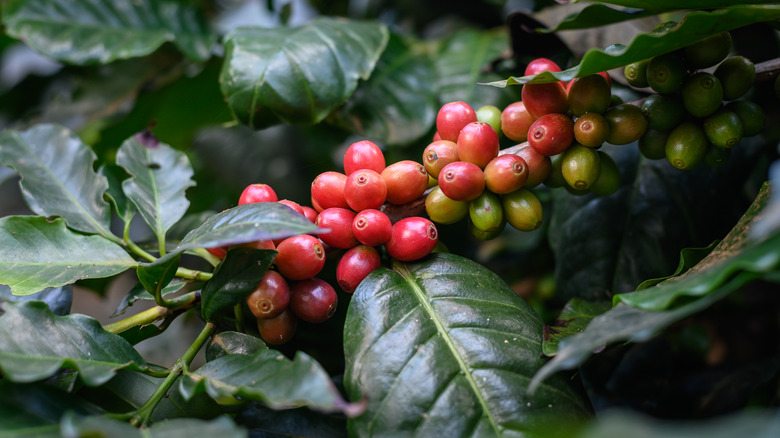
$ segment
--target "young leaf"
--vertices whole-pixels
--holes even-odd
[[[143,263],[139,264],[136,270],[139,281],[146,290],[154,296],[158,289],[162,291],[174,278],[178,268],[181,255],[174,253],[170,256],[162,257],[152,263]]]
[[[299,28],[282,27],[270,29],[256,27],[239,28],[227,35],[225,41],[225,62],[220,79],[224,96],[238,120],[255,128],[262,128],[283,122],[313,124],[319,122],[354,92],[360,79],[368,79],[388,40],[388,29],[378,22],[349,21],[330,18],[318,18]]]
[[[85,236],[69,230],[62,219],[50,221],[45,218],[36,216],[7,216],[0,219],[0,245],[3,249],[0,253],[0,284],[8,284],[14,294],[21,295],[33,294],[49,287],[57,287],[83,279],[107,277],[120,273],[134,266],[136,262],[121,247],[98,236]]]
[[[217,400],[234,397],[246,400],[260,401],[274,409],[287,409],[306,405],[315,410],[333,412],[339,411],[353,415],[359,407],[344,401],[328,375],[318,362],[302,352],[298,352],[292,362],[276,350],[262,349],[250,355],[232,354],[215,359],[181,379],[180,389],[187,399],[204,391]]]
[[[8,0],[3,7],[3,20],[6,30],[11,36],[23,40],[35,50],[49,57],[72,64],[108,63],[114,60],[142,56],[152,53],[165,42],[173,42],[191,59],[200,61],[207,60],[216,37],[209,32],[198,10],[191,6],[168,0],[139,0],[117,3],[111,0],[70,0],[66,2],[55,0]]]
[[[37,125],[25,131],[6,130],[0,136],[0,162],[16,169],[22,177],[20,184],[24,198],[33,211],[44,216],[60,216],[65,220],[70,228],[116,240],[109,230],[110,220],[110,205],[102,198],[109,186],[106,178],[95,173],[92,166],[97,157],[77,136],[64,127],[56,125]]]
[[[611,303],[607,302],[590,302],[577,298],[572,298],[563,308],[555,322],[551,325],[544,324],[543,334],[542,353],[546,356],[553,356],[557,353],[559,342],[563,339],[583,331],[593,318],[611,309]]]
[[[212,321],[226,311],[231,309],[237,304],[243,302],[246,298],[257,286],[276,255],[276,251],[240,247],[229,251],[225,259],[219,264],[212,277],[204,286],[201,293],[201,312],[205,321]]]
[[[88,386],[98,386],[109,380],[121,369],[141,370],[147,368],[144,359],[121,337],[105,331],[96,320],[81,314],[71,315],[62,317],[54,315],[42,301],[33,301],[22,303],[4,303],[1,309],[5,311],[0,318],[0,368],[5,378],[15,382],[31,382],[45,379],[55,374],[62,368],[78,371],[78,378]]]
[[[424,436],[546,435],[568,422],[581,421],[589,416],[588,404],[561,375],[531,397],[526,392],[529,379],[544,363],[541,354],[542,321],[536,313],[496,275],[472,261],[450,254],[435,254],[415,264],[396,264],[393,271],[381,268],[369,275],[353,294],[344,329],[344,344],[346,364],[345,386],[352,400],[368,398],[368,408],[364,415],[350,420],[349,433],[359,436],[392,434],[417,434]]]
[[[13,295],[10,287],[0,283],[0,302],[7,301],[16,302],[38,300],[46,303],[54,314],[61,316],[69,314],[72,304],[73,294],[71,285],[66,285],[58,287],[47,288],[39,292],[28,295]]]
[[[135,214],[137,210],[133,203],[125,194],[122,188],[122,183],[128,176],[126,172],[120,167],[115,165],[104,165],[99,168],[98,174],[104,176],[108,182],[108,188],[105,194],[109,199],[119,217],[126,223],[130,221]]]
[[[190,204],[185,195],[186,189],[194,185],[192,167],[186,155],[155,139],[147,137],[147,132],[135,135],[124,142],[117,152],[116,162],[132,176],[122,183],[123,190],[136,206],[144,219],[159,239],[163,239],[167,230],[183,217]]]

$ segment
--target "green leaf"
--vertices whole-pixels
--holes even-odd
[[[0,284],[0,302],[7,301],[16,302],[37,300],[45,302],[49,307],[53,313],[60,316],[69,314],[72,303],[73,295],[71,284],[58,287],[47,288],[39,292],[28,295],[15,295],[11,292],[11,288],[6,285]]]
[[[230,331],[225,331],[214,335],[206,348],[206,360],[210,362],[220,357],[231,354],[251,355],[262,349],[267,349],[268,347],[264,342],[257,337],[243,333]]]
[[[541,29],[542,32],[555,32],[569,30],[585,29],[595,27],[599,27],[658,14],[660,10],[619,10],[608,7],[602,4],[593,4],[587,6],[579,12],[568,17],[562,21],[553,29]]]
[[[286,436],[328,438],[347,438],[346,419],[343,415],[317,412],[304,407],[279,411],[268,408],[257,402],[250,404],[239,412],[235,418],[236,422],[249,430],[251,436],[266,437]]]
[[[188,249],[201,248],[213,248],[248,242],[277,239],[302,234],[327,232],[318,228],[314,224],[282,204],[267,202],[265,203],[253,203],[241,205],[228,209],[209,218],[202,225],[186,234],[174,252],[182,252]]]
[[[132,306],[137,301],[154,301],[155,299],[153,295],[145,289],[139,281],[122,300],[115,311],[110,317],[113,318],[118,316],[124,314],[128,307]],[[164,287],[161,293],[164,298],[169,295],[180,291],[185,287],[186,287],[191,283],[179,280],[175,280]]]
[[[613,45],[603,50],[594,48],[585,53],[579,65],[560,72],[545,72],[535,75],[519,77],[513,77],[503,80],[486,83],[492,86],[501,88],[518,84],[551,82],[560,80],[568,81],[576,77],[581,77],[624,66],[628,64],[682,48],[711,35],[739,28],[750,24],[780,19],[780,5],[740,5],[711,11],[695,11],[688,14],[676,25],[656,32],[637,35],[627,46]]]
[[[230,310],[237,304],[243,302],[250,293],[255,289],[278,252],[271,250],[262,250],[251,248],[239,247],[229,251],[226,257],[217,267],[212,277],[204,286],[201,293],[201,312],[204,319],[209,322],[222,315],[225,311]]]
[[[71,228],[88,233],[101,235],[116,240],[109,230],[110,220],[110,205],[102,198],[109,186],[106,178],[95,173],[92,166],[97,157],[77,136],[62,126],[54,125],[37,125],[25,131],[6,130],[0,136],[0,162],[17,169],[22,178],[20,184],[24,198],[30,207],[35,213],[46,216],[61,216]]]
[[[163,143],[160,143],[147,132],[135,135],[124,142],[117,152],[116,162],[132,176],[122,183],[123,190],[136,206],[144,219],[159,239],[163,240],[167,230],[185,215],[189,204],[184,192],[195,183],[191,180],[194,171],[186,155]]]
[[[631,8],[654,10],[696,9],[709,9],[730,7],[739,4],[749,4],[772,3],[772,0],[745,1],[735,0],[690,0],[683,3],[673,0],[610,0],[601,2],[609,4]]]
[[[428,132],[435,121],[438,105],[435,90],[431,85],[431,79],[434,75],[433,66],[428,56],[415,52],[398,36],[393,34],[368,81],[361,83],[353,95],[336,114],[340,125],[344,126],[352,132],[389,144],[405,144],[417,139]]]
[[[262,128],[283,122],[313,124],[319,122],[352,95],[360,79],[367,80],[388,41],[388,29],[380,22],[362,22],[320,17],[303,26],[295,28],[239,28],[225,37],[225,61],[220,79],[223,93],[236,118],[254,128]]]
[[[543,336],[542,353],[546,356],[553,356],[557,353],[559,342],[563,339],[583,331],[593,318],[611,309],[612,305],[608,302],[591,302],[583,300],[579,298],[572,298],[563,308],[555,322],[551,325],[544,324]]]
[[[248,436],[246,430],[237,426],[232,420],[224,416],[211,421],[189,418],[181,418],[168,420],[156,423],[146,429],[141,430],[123,421],[100,416],[91,416],[85,417],[67,416],[63,418],[61,427],[65,438],[73,438],[97,436],[107,436],[119,438],[188,438],[199,437],[244,438]]]
[[[62,219],[50,221],[45,218],[36,216],[7,216],[0,219],[0,245],[3,249],[0,253],[0,284],[8,284],[14,294],[26,295],[38,292],[45,288],[62,286],[82,279],[108,277],[122,272],[134,266],[136,262],[121,247],[98,236],[85,236],[69,230]]]
[[[678,266],[674,273],[668,276],[646,280],[637,286],[637,291],[649,288],[667,279],[678,276],[689,270],[690,268],[694,266],[711,253],[718,243],[717,241],[706,247],[700,248],[685,248],[680,251],[680,261]]]
[[[7,32],[12,36],[22,40],[36,51],[58,60],[74,64],[108,63],[115,60],[148,55],[167,42],[173,42],[188,57],[197,61],[206,60],[216,39],[207,29],[205,22],[196,8],[175,1],[155,0],[139,0],[118,3],[112,0],[70,0],[66,2],[55,0],[8,0],[3,7],[3,20]]]
[[[207,363],[196,371],[184,376],[181,380],[181,392],[187,398],[203,392],[218,400],[233,397],[245,400],[259,401],[274,409],[287,409],[302,406],[308,406],[313,409],[332,412],[341,411],[351,415],[360,407],[344,401],[328,375],[318,362],[302,352],[296,353],[294,360],[289,360],[276,350],[264,349],[250,355],[232,354],[226,355]]]
[[[79,314],[60,317],[53,314],[43,302],[36,301],[16,304],[4,303],[1,309],[5,311],[0,318],[0,368],[4,377],[15,382],[31,382],[45,379],[53,375],[63,368],[77,371],[79,379],[88,386],[98,386],[109,380],[121,369],[141,370],[147,368],[146,363],[137,351],[119,336],[105,331],[95,319]]]
[[[132,202],[125,194],[122,188],[122,182],[128,178],[127,174],[120,166],[110,164],[99,167],[98,174],[106,178],[108,182],[108,188],[105,195],[111,203],[118,216],[126,223],[130,221],[137,211],[136,207]]]
[[[530,378],[544,363],[541,354],[542,320],[527,304],[496,275],[472,261],[450,254],[436,254],[415,264],[396,264],[393,271],[381,268],[369,275],[353,294],[344,327],[345,371],[345,386],[351,399],[368,398],[368,407],[365,415],[349,420],[350,435],[417,434],[424,436],[474,436],[517,435],[550,436],[565,423],[582,420],[588,416],[588,404],[561,375],[531,397],[525,392]]]
[[[151,263],[143,263],[139,264],[136,270],[139,281],[146,290],[154,296],[158,290],[162,291],[174,278],[178,268],[181,255],[175,253],[168,257],[162,257]]]

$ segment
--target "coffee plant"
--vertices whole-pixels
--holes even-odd
[[[7,0],[2,3],[0,109],[0,436],[223,436],[412,436],[645,437],[780,436],[780,199],[777,194],[780,99],[780,6],[772,2],[619,0],[582,5],[576,2],[358,2],[159,0]]]

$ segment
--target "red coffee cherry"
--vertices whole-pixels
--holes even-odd
[[[344,173],[348,176],[357,170],[366,169],[370,169],[380,174],[386,165],[385,158],[380,148],[374,143],[367,140],[352,143],[345,153],[343,160]]]
[[[348,209],[340,208],[329,208],[322,211],[314,222],[319,228],[330,229],[330,232],[319,234],[318,236],[324,243],[335,248],[348,249],[358,245],[358,241],[352,232],[352,226],[356,213]]]
[[[546,114],[555,113],[566,113],[568,110],[568,98],[564,86],[559,82],[553,82],[551,83],[529,84],[524,85],[521,92],[521,96],[526,108],[530,115],[536,119]]]
[[[528,143],[532,147],[540,154],[546,156],[551,156],[559,154],[568,148],[572,143],[574,139],[573,123],[569,117],[562,114],[553,113],[544,115],[534,122],[529,130],[529,136]]]
[[[277,247],[278,254],[275,259],[275,263],[278,270],[284,277],[293,280],[301,280],[313,277],[321,271],[324,265],[326,256],[324,248],[320,240],[313,236],[307,235],[298,235],[286,239],[279,243]]]
[[[259,184],[251,184],[243,190],[239,198],[238,205],[248,204],[248,203],[271,202],[275,202],[279,200],[275,192],[269,185],[257,183]]]
[[[527,76],[537,74],[546,71],[556,72],[560,72],[561,68],[557,64],[551,60],[546,58],[538,58],[531,61],[527,66],[523,75]]]
[[[511,140],[518,142],[523,142],[527,140],[528,131],[535,118],[528,111],[522,101],[518,101],[509,105],[502,111],[501,122],[501,129],[505,136]]]
[[[483,171],[476,165],[472,163],[462,161],[458,161],[445,166],[440,173],[439,186],[443,193],[449,198],[456,201],[469,201],[475,198],[481,194],[485,187],[485,183]]]
[[[387,187],[385,181],[380,174],[373,170],[367,169],[361,169],[350,174],[347,178],[344,190],[344,196],[350,208],[356,211],[379,208],[385,202],[387,194]]]
[[[427,172],[422,164],[409,160],[405,160],[394,163],[388,166],[382,171],[381,175],[385,181],[387,188],[387,202],[394,204],[405,204],[418,198],[427,190],[429,180]]]
[[[345,208],[349,207],[344,197],[344,189],[347,179],[346,175],[332,171],[327,171],[318,175],[311,184],[311,192],[312,204],[316,210],[318,206],[322,209],[334,207]]]
[[[532,147],[530,145],[526,145],[516,152],[516,154],[525,160],[528,166],[529,171],[529,175],[524,187],[529,188],[535,187],[545,181],[551,172],[552,167],[551,158],[540,154]]]
[[[288,308],[274,318],[266,319],[257,319],[257,325],[260,335],[265,342],[272,345],[281,345],[291,340],[295,333],[297,326],[297,316]]]
[[[304,215],[307,219],[313,223],[314,223],[318,214],[318,213],[314,208],[306,206],[302,206],[301,208],[302,208]]]
[[[390,238],[392,227],[392,223],[386,214],[376,209],[369,209],[359,212],[355,217],[352,224],[352,232],[359,242],[365,245],[372,246],[377,246],[385,243]]]
[[[436,121],[437,131],[441,139],[456,142],[461,129],[469,123],[477,121],[476,113],[470,105],[461,101],[447,103],[442,106],[438,112]]]
[[[276,249],[276,243],[272,240],[261,240],[259,241],[254,241],[243,243],[231,245],[230,248],[239,247],[244,247],[258,249],[267,249],[272,250]]]
[[[499,139],[495,130],[488,124],[484,122],[473,122],[466,125],[461,131],[458,137],[457,143],[458,147],[458,156],[461,161],[465,161],[473,163],[482,168],[483,168],[494,158],[498,155],[499,149]]]
[[[220,259],[224,259],[226,257],[227,251],[226,247],[218,247],[216,248],[206,248],[207,251],[211,254]]]
[[[325,321],[331,317],[337,308],[337,295],[334,288],[330,284],[319,278],[316,277],[305,280],[293,282],[291,285],[291,299],[288,307],[302,320],[312,323],[320,323]]]
[[[257,318],[272,318],[278,315],[288,307],[290,296],[290,290],[287,282],[282,275],[275,271],[268,270],[259,283],[246,299],[246,302],[253,315]]]
[[[409,217],[396,222],[393,226],[391,237],[385,245],[389,255],[393,258],[400,261],[414,261],[426,256],[432,252],[438,241],[438,232],[435,225],[430,220],[420,217]]]
[[[337,266],[336,273],[336,277],[340,288],[346,292],[352,293],[367,275],[381,266],[381,262],[379,254],[376,249],[371,246],[359,245],[344,253]]]
[[[485,182],[487,189],[496,194],[503,194],[510,193],[519,189],[526,183],[529,175],[529,171],[528,166],[524,159],[519,156],[511,154],[505,154],[495,158],[485,167],[484,172]]]
[[[459,160],[458,153],[458,146],[455,142],[444,140],[441,140],[430,143],[423,152],[423,163],[428,174],[434,178],[438,178],[441,169],[448,164]]]
[[[295,202],[290,200],[285,199],[283,200],[278,201],[278,203],[285,205],[289,207],[299,214],[304,215],[304,212],[302,208],[299,204]]]

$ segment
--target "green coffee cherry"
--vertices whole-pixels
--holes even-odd
[[[727,162],[731,154],[731,149],[727,149],[719,147],[714,146],[710,146],[707,150],[704,159],[704,164],[711,168],[716,168],[720,167]]]
[[[561,160],[561,170],[564,178],[567,184],[572,187],[579,190],[587,190],[598,178],[600,170],[600,166],[599,155],[596,150],[577,144],[575,144],[565,151]]]
[[[483,231],[476,227],[473,223],[469,222],[469,230],[473,236],[481,240],[490,240],[496,238],[504,229],[506,225],[506,220],[501,222],[498,228],[490,231]]]
[[[486,105],[481,107],[476,111],[477,119],[478,121],[488,123],[499,135],[502,133],[501,128],[501,119],[502,111],[498,107],[491,105]]]
[[[603,114],[610,105],[611,97],[611,89],[609,84],[605,78],[598,74],[594,74],[587,76],[573,79],[568,92],[568,102],[570,111],[576,116],[579,116],[589,112]]]
[[[677,52],[673,52],[657,56],[651,59],[648,65],[647,76],[648,83],[651,88],[658,93],[667,94],[673,93],[677,91],[682,87],[686,74],[686,67],[682,56]]]
[[[428,216],[433,222],[441,224],[449,224],[457,222],[463,218],[468,214],[468,202],[462,201],[456,201],[448,198],[437,185],[431,191],[426,198],[425,203],[426,212]]]
[[[621,145],[630,143],[639,139],[645,131],[647,127],[647,120],[639,107],[629,104],[622,104],[609,108],[604,116],[609,125],[609,132],[606,141],[614,145]]]
[[[641,154],[645,157],[652,160],[662,159],[666,157],[666,142],[669,135],[669,131],[661,131],[648,129],[638,141],[638,147]]]
[[[611,156],[602,151],[597,151],[599,157],[600,167],[599,175],[595,182],[590,187],[590,191],[600,196],[608,196],[616,192],[620,186],[621,181],[621,177],[619,168]]]
[[[765,114],[761,107],[753,102],[745,100],[737,100],[727,104],[725,108],[727,110],[736,113],[742,122],[743,128],[743,137],[749,137],[758,134],[764,129],[765,121]]]
[[[598,147],[602,145],[609,135],[609,123],[605,117],[597,113],[585,113],[576,120],[574,124],[574,132],[575,140],[581,144],[588,147]]]
[[[647,79],[647,67],[650,60],[646,58],[646,60],[639,61],[626,65],[624,69],[624,75],[629,85],[638,88],[644,88],[649,86]]]
[[[683,50],[686,63],[691,69],[701,69],[713,66],[724,60],[730,51],[732,44],[732,39],[729,32],[721,32],[721,33],[710,36],[686,47]]]
[[[710,115],[720,108],[723,100],[723,90],[720,81],[712,74],[704,72],[700,72],[687,79],[682,88],[682,100],[685,108],[691,116],[702,118]]]
[[[709,141],[714,145],[721,148],[730,148],[738,144],[743,134],[743,129],[742,122],[738,115],[730,111],[723,109],[706,118],[703,122],[704,131]]]
[[[542,223],[542,205],[538,198],[530,191],[526,189],[521,189],[509,194],[502,195],[502,204],[505,218],[511,226],[521,231],[531,231],[540,227]]]
[[[666,156],[670,163],[675,167],[682,170],[689,170],[694,168],[702,162],[706,153],[709,143],[703,130],[698,124],[691,122],[684,122],[673,130],[670,133],[666,143]]]
[[[486,189],[482,194],[475,199],[469,202],[469,216],[474,227],[482,231],[489,232],[494,231],[500,228],[504,222],[503,210],[500,197]]]
[[[647,119],[647,125],[649,129],[663,131],[667,131],[672,129],[681,123],[687,116],[687,112],[680,96],[676,94],[672,95],[656,94],[652,94],[645,99],[641,107],[643,113]]]
[[[738,99],[744,95],[750,89],[754,82],[756,74],[754,64],[747,58],[740,56],[734,56],[726,59],[718,66],[714,73],[721,83],[723,90],[723,100],[730,101]]]

